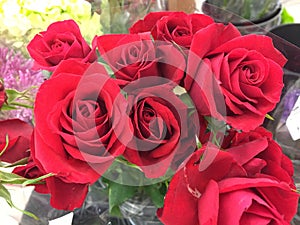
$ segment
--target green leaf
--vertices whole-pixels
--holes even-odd
[[[281,23],[283,24],[290,23],[294,23],[294,19],[288,12],[286,8],[283,8],[283,10],[281,16]]]
[[[8,99],[7,100],[8,103],[10,103],[19,98],[25,95],[24,94],[23,92],[20,92],[14,89],[6,89],[5,91],[7,95]]]
[[[270,120],[274,121],[274,118],[268,114],[267,113],[265,117]]]
[[[156,184],[148,186],[146,186],[144,188],[145,192],[151,199],[154,205],[158,208],[159,208],[163,207],[164,201],[164,197],[166,193],[166,187],[165,189],[162,185]]]
[[[8,168],[19,166],[27,164],[28,160],[28,157],[21,159],[11,164],[3,164],[2,163],[3,167]]]
[[[4,185],[0,183],[0,197],[4,198],[6,201],[10,206],[11,207],[13,207],[13,202],[12,204],[11,196],[9,192],[4,186]]]
[[[27,179],[16,174],[12,173],[4,172],[5,171],[0,171],[0,181],[1,183],[14,184],[21,184],[27,180]]]
[[[31,87],[21,92],[18,91],[14,89],[7,89],[5,90],[8,98],[7,99],[7,104],[4,108],[4,110],[10,110],[17,109],[17,107],[32,108],[33,108],[33,98],[32,100],[30,95],[27,94],[33,89],[38,87],[34,86],[31,86]],[[19,101],[22,100],[22,102]]]
[[[137,191],[137,187],[135,186],[130,186],[124,185],[110,181],[109,184],[109,211],[112,215],[116,216],[120,216],[119,205],[123,203],[125,201],[131,198],[135,195]]]
[[[39,220],[39,218],[32,213],[27,211],[22,210],[15,206],[12,201],[11,196],[9,192],[5,187],[4,185],[0,183],[0,197],[4,198],[9,205],[14,208],[26,215],[31,217],[35,219],[35,220]]]
[[[104,176],[110,180],[111,180],[117,183],[125,184],[129,185],[133,184],[138,186],[143,185],[144,182],[147,182],[147,179],[144,174],[141,170],[141,169],[136,167],[136,165],[132,164],[121,157],[121,158],[118,157],[109,168],[105,173]]]
[[[197,136],[196,135],[196,139],[197,149],[198,149],[202,148],[202,144]]]
[[[187,107],[190,108],[194,109],[195,107],[193,102],[191,98],[188,93],[184,93],[179,96],[180,98]]]

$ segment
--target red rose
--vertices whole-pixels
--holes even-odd
[[[35,191],[44,194],[51,194],[50,204],[58,209],[66,209],[72,210],[81,206],[88,192],[88,184],[86,183],[83,184],[79,183],[71,183],[63,181],[64,178],[59,175],[61,174],[57,174],[49,177],[41,181],[43,183],[35,184],[34,183]],[[42,164],[35,158],[35,150],[34,141],[34,135],[31,140],[30,156],[26,165],[16,167],[12,172],[29,179],[34,179],[43,176],[47,174],[44,169]]]
[[[295,188],[294,183],[292,177],[294,171],[293,166],[291,160],[287,156],[283,154],[282,149],[272,138],[272,133],[262,127],[259,127],[254,130],[249,132],[245,132],[239,133],[234,130],[234,133],[225,138],[225,143],[227,143],[227,146],[223,145],[222,147],[227,151],[230,152],[235,159],[240,162],[243,161],[242,165],[247,172],[249,176],[259,176],[263,175],[268,177],[269,176],[278,180],[279,181],[283,181],[290,185],[292,189]],[[249,157],[244,156],[249,154],[253,156],[249,161]]]
[[[54,175],[47,178],[41,181],[44,182],[39,184],[34,184],[36,191],[43,194],[50,194],[51,196],[50,200],[50,204],[58,209],[72,210],[81,206],[88,192],[88,184],[86,183],[83,184],[79,183],[71,183],[63,181],[64,178],[59,174]],[[43,166],[35,157],[34,139],[33,137],[32,142],[31,149],[31,153],[27,164],[23,166],[16,167],[12,172],[29,179],[33,179],[47,174],[44,169]]]
[[[41,86],[37,94],[35,104],[35,142],[32,150],[34,158],[42,165],[43,169],[46,173],[53,173],[57,175],[48,179],[47,184],[53,199],[52,204],[55,208],[71,210],[82,205],[87,189],[87,185],[95,182],[103,174],[113,161],[115,157],[123,153],[129,133],[125,130],[127,126],[126,113],[127,104],[124,98],[120,93],[120,89],[106,73],[105,68],[96,63],[89,67],[89,64],[81,64],[75,60],[65,60],[59,66],[50,79],[44,82]],[[71,193],[74,193],[77,197],[73,198]],[[74,190],[79,192],[75,194]]]
[[[194,35],[197,31],[213,23],[213,19],[208,16],[201,14],[187,14],[183,12],[171,12],[167,13],[161,12],[154,12],[148,14],[144,19],[137,22],[129,29],[131,33],[138,33],[147,31],[151,31],[152,36],[156,40],[170,41],[175,43],[185,48],[190,48],[191,43]]]
[[[209,147],[196,151],[184,167],[175,174],[171,181],[165,198],[164,207],[158,210],[158,216],[165,225],[187,225],[192,224],[197,225],[212,224],[221,225],[244,224],[264,224],[289,225],[297,210],[297,206],[299,195],[286,183],[270,177],[257,176],[255,177],[249,176],[242,165],[244,160],[251,160],[252,156],[247,151],[245,157],[235,158],[230,152],[220,151],[215,147],[211,145]],[[244,155],[243,151],[240,155]]]
[[[42,176],[45,175],[45,171],[44,173],[39,166],[35,163],[32,157],[31,156],[28,160],[27,164],[23,166],[19,166],[14,169],[13,172],[14,173],[19,175],[28,179],[34,179]],[[49,193],[46,183],[47,182],[40,184],[35,184],[35,191],[46,194]]]
[[[168,169],[179,164],[196,149],[195,138],[197,132],[197,123],[193,123],[188,116],[189,111],[186,105],[173,93],[169,85],[161,85],[152,87],[140,89],[131,92],[125,89],[128,93],[128,99],[131,109],[129,115],[133,125],[134,133],[134,137],[127,147],[124,156],[131,162],[141,167],[147,178],[157,178],[164,175]],[[195,125],[195,129],[188,129],[193,126],[191,124]]]
[[[36,191],[43,194],[50,194],[51,196],[50,200],[50,204],[58,209],[72,210],[81,206],[88,192],[88,184],[86,183],[83,184],[79,183],[71,183],[63,181],[63,177],[59,174],[54,176],[51,176],[43,180],[41,184],[34,184]],[[14,173],[29,179],[33,179],[47,174],[44,169],[42,165],[35,157],[35,151],[34,144],[31,148],[31,154],[28,162],[26,165],[17,167],[13,170],[13,174]]]
[[[284,57],[279,51],[275,49],[272,43],[272,39],[266,36],[258,35],[251,35],[241,36],[236,28],[231,25],[226,26],[222,24],[212,24],[201,30],[195,35],[191,45],[187,68],[188,75],[185,81],[185,86],[199,111],[202,115],[211,115],[220,119],[225,119],[227,123],[235,128],[247,131],[251,130],[262,124],[266,114],[274,108],[279,100],[283,84],[283,72],[282,68],[286,61]],[[203,59],[200,64],[199,59]]]
[[[7,100],[7,96],[5,92],[4,86],[0,81],[0,109],[1,109],[3,105],[6,101]]]
[[[165,16],[168,16],[174,12],[166,11],[161,11],[159,12],[151,12],[147,14],[144,18],[145,19],[141,19],[134,23],[129,29],[130,33],[142,33],[151,31],[155,25],[158,20]]]
[[[160,76],[170,80],[175,83],[179,83],[183,78],[186,65],[186,61],[182,53],[170,43],[162,42],[154,43],[151,39],[150,34],[146,33],[142,34],[122,34],[104,35],[97,37],[97,45],[102,58],[108,63],[114,72],[119,85],[123,87],[132,81],[137,80],[143,77],[156,76]],[[155,81],[156,77],[152,80]]]
[[[82,36],[79,28],[75,21],[71,20],[66,20],[53,23],[46,29],[48,30],[36,35],[30,42],[27,47],[28,51],[30,55],[35,61],[34,69],[45,69],[51,71],[53,71],[62,60],[74,58],[78,59],[83,62],[92,62],[96,61],[97,57],[95,51],[91,49]]]
[[[25,122],[18,119],[10,119],[8,120],[0,121],[0,152],[5,149],[4,153],[0,157],[0,161],[4,161],[9,163],[13,163],[29,156],[29,152],[31,136],[32,135],[33,127],[29,124]],[[5,138],[8,138],[8,143],[7,147],[5,147],[7,143]]]

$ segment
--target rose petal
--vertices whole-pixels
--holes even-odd
[[[88,186],[87,184],[83,184],[67,183],[55,177],[51,177],[47,179],[47,185],[49,188],[51,196],[50,200],[50,204],[57,209],[62,210],[73,210],[76,208],[80,208],[82,205],[88,192]]]
[[[158,218],[166,225],[176,225],[189,224],[200,225],[198,222],[197,210],[193,210],[197,208],[197,203],[198,199],[191,195],[187,188],[185,179],[184,178],[183,172],[178,172],[180,173],[175,174],[171,182],[164,200],[164,208],[158,209],[157,214]]]
[[[200,225],[218,224],[219,210],[219,196],[218,185],[214,180],[210,180],[208,184],[205,191],[201,196],[199,199],[198,204],[198,215],[198,220]]]

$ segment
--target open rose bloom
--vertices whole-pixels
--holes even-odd
[[[188,225],[289,224],[296,213],[299,197],[293,179],[293,166],[290,159],[283,154],[281,148],[273,139],[271,133],[262,127],[266,115],[274,109],[279,101],[283,85],[283,68],[287,60],[273,45],[270,37],[255,34],[242,36],[234,26],[215,23],[210,17],[200,14],[186,14],[182,12],[160,12],[149,14],[134,24],[127,34],[108,34],[95,36],[91,47],[86,43],[74,21],[62,21],[51,24],[47,30],[34,37],[28,46],[29,53],[35,62],[35,67],[53,71],[51,77],[43,82],[37,93],[34,109],[35,124],[31,140],[29,161],[27,165],[15,169],[15,173],[31,178],[50,173],[54,175],[45,179],[43,185],[37,185],[37,191],[51,194],[51,205],[58,209],[73,210],[82,206],[90,186],[102,177],[109,188],[117,184],[135,188],[143,183],[134,175],[123,176],[125,166],[136,169],[150,185],[160,182],[166,189],[162,196],[164,203],[158,206],[157,216],[164,224],[177,225]]]

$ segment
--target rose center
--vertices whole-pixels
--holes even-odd
[[[87,101],[82,101],[78,103],[78,109],[80,113],[81,116],[87,118],[92,117],[90,116],[94,116],[95,112],[97,112],[99,110],[98,105],[93,101],[89,100]]]
[[[51,49],[56,52],[60,51],[63,46],[63,43],[59,40],[58,39],[54,40],[54,41],[51,45]]]
[[[242,70],[247,81],[252,84],[259,82],[259,77],[260,77],[258,72],[253,70],[252,68],[246,65],[242,67]]]
[[[84,106],[80,106],[80,110],[82,115],[85,117],[89,117],[90,115],[90,111],[88,106],[86,105],[82,105]]]
[[[132,46],[129,50],[129,52],[130,56],[134,57],[138,57],[139,50],[138,50],[136,46]]]
[[[173,33],[174,35],[174,36],[178,37],[185,36],[190,36],[190,32],[189,29],[188,29],[185,27],[179,27],[181,28],[176,28]]]
[[[150,123],[151,120],[155,117],[155,113],[150,109],[148,108],[144,110],[143,113],[143,119],[146,121],[144,122]]]

